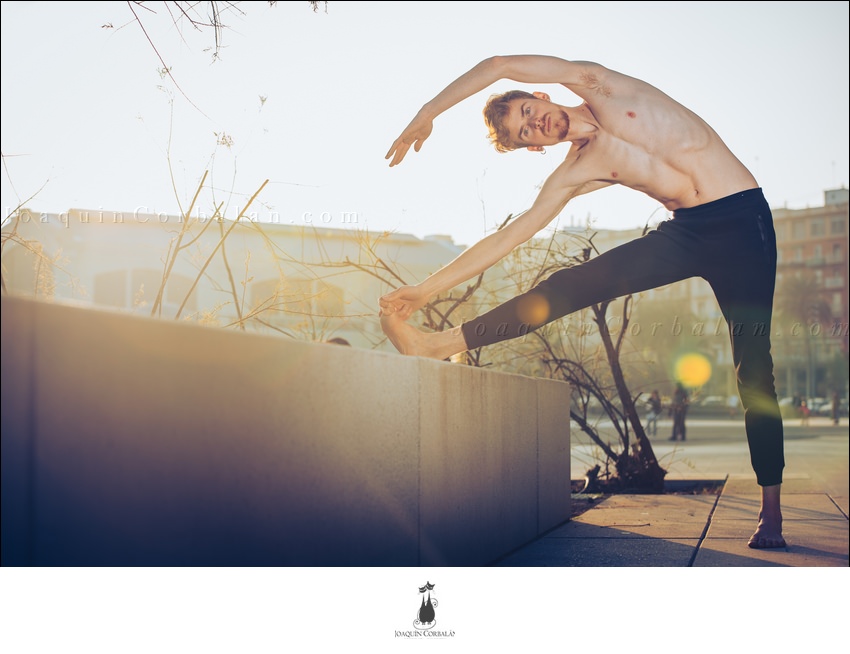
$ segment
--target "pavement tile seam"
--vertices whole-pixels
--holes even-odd
[[[826,516],[822,517],[814,516],[809,516],[805,517],[799,516],[791,516],[783,515],[783,523],[798,522],[833,522],[846,523],[849,521],[842,516]],[[721,517],[715,517],[712,522],[719,522],[745,520],[752,522],[752,518],[730,517],[723,516]]]
[[[797,497],[828,494],[823,492],[823,490],[818,490],[805,491],[782,491],[782,498]],[[755,492],[731,491],[727,491],[725,494],[732,496],[757,500],[760,500],[760,493]]]
[[[846,498],[828,495],[827,496],[829,499],[835,506],[845,519],[846,520],[850,519],[850,517],[842,506],[842,500],[846,505]]]
[[[820,528],[828,530],[835,530],[837,529],[850,532],[850,521],[842,520],[797,519],[799,520],[783,520],[783,524],[789,523],[796,527],[810,525],[814,528]],[[711,524],[719,524],[726,527],[738,524],[747,525],[747,527],[752,527],[752,520],[741,518],[731,518],[729,519],[715,521]]]
[[[555,541],[572,541],[586,543],[592,541],[602,543],[606,541],[619,540],[655,540],[685,542],[692,541],[698,544],[700,537],[693,536],[689,538],[687,536],[683,536],[676,538],[662,538],[658,536],[654,536],[638,534],[628,534],[630,535],[608,536],[560,536],[556,538],[546,538],[542,540]]]
[[[845,520],[845,513],[826,493],[785,496],[783,500],[783,520],[787,522],[793,520]],[[732,519],[737,519],[749,516],[757,517],[760,504],[758,496],[727,495],[723,494],[720,499],[714,519],[718,521]]]
[[[762,565],[752,561],[762,561],[766,564],[799,567],[838,567],[847,566],[848,558],[848,540],[850,540],[850,525],[833,520],[829,525],[824,521],[797,521],[788,525],[784,532],[787,543],[786,547],[743,552],[743,543],[751,529],[750,521],[742,520],[730,521],[712,525],[709,535],[701,549],[710,552],[740,557],[745,555],[752,560],[748,565]],[[696,566],[712,565],[709,559],[703,557],[696,560]]]

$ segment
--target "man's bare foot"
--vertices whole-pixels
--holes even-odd
[[[380,317],[381,328],[390,341],[400,353],[406,355],[419,356],[424,348],[423,342],[425,334],[421,332],[405,321],[396,313],[387,315],[382,313]]]
[[[782,535],[782,518],[780,506],[780,485],[762,487],[762,500],[757,529],[748,542],[749,548],[758,549],[783,548],[787,546],[786,542]]]
[[[447,331],[430,333],[420,331],[408,323],[396,313],[387,315],[382,313],[380,317],[382,330],[399,352],[406,355],[419,356],[437,359],[446,359],[467,349],[460,327],[456,327]]]
[[[781,524],[777,527],[760,518],[758,526],[755,533],[751,537],[748,542],[749,548],[758,549],[785,548],[787,544],[781,532]]]

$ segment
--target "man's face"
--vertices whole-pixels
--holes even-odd
[[[517,147],[523,147],[536,151],[542,150],[543,146],[552,145],[561,142],[567,137],[569,130],[569,118],[566,112],[559,106],[551,102],[546,94],[535,93],[535,99],[525,98],[519,98],[511,102],[511,108],[505,123],[512,140]]]

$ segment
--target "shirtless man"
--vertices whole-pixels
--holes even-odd
[[[565,159],[546,180],[531,208],[500,230],[490,234],[419,284],[401,287],[379,298],[383,332],[401,353],[440,359],[515,337],[592,304],[699,276],[709,281],[728,325],[752,463],[762,492],[758,526],[747,544],[754,548],[784,547],[780,499],[784,454],[782,423],[775,393],[769,334],[775,278],[776,251],[771,212],[755,178],[702,118],[647,83],[591,62],[565,60],[549,56],[522,55],[489,57],[455,80],[422,107],[385,155],[393,167],[401,162],[412,145],[417,153],[432,131],[433,119],[451,107],[503,78],[527,84],[562,84],[585,102],[577,107],[554,104],[546,93],[514,91],[490,98],[483,112],[492,143],[500,153],[524,148],[536,153],[561,143],[571,143]],[[480,274],[548,225],[572,198],[616,184],[635,189],[662,203],[674,216],[646,235],[604,253],[580,265],[559,270],[527,292],[452,330],[434,333],[423,332],[404,321],[433,298]]]

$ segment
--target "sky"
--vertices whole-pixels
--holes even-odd
[[[545,157],[525,151],[499,155],[487,141],[480,110],[489,94],[514,88],[547,91],[560,104],[579,104],[579,100],[562,86],[529,86],[502,80],[439,116],[423,148],[392,169],[384,158],[390,146],[423,104],[482,59],[497,54],[544,54],[595,61],[654,84],[705,118],[758,178],[773,208],[822,205],[823,190],[848,186],[848,2],[561,2],[501,4],[410,2],[331,2],[315,13],[308,2],[224,2],[218,51],[212,28],[197,29],[166,10],[173,3],[75,2],[2,2],[2,203],[5,217],[22,203],[38,213],[73,209],[176,214],[186,209],[205,173],[208,177],[195,209],[210,216],[218,205],[232,219],[262,187],[248,211],[256,220],[416,235],[446,234],[468,246],[531,205],[541,184],[566,155],[568,145],[551,148]],[[657,202],[633,190],[613,186],[573,200],[548,229],[590,224],[599,229],[629,229],[662,220],[667,214]]]

